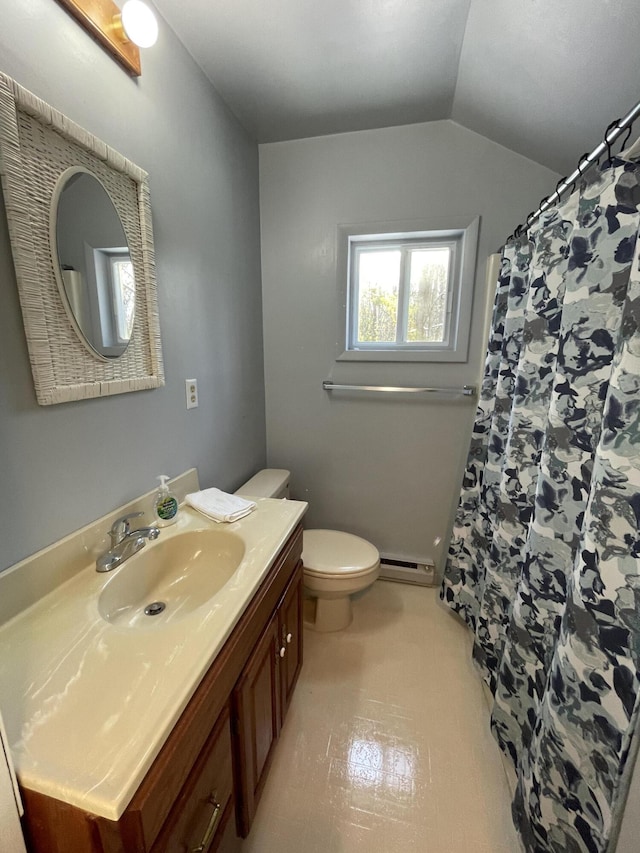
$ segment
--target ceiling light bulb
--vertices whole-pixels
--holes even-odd
[[[122,26],[129,40],[143,48],[150,47],[157,41],[158,33],[158,23],[151,9],[141,0],[127,0],[122,8],[121,15]]]

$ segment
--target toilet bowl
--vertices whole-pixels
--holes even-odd
[[[377,579],[380,571],[380,559],[378,551],[371,543],[353,534],[334,530],[312,529],[303,531],[303,580],[306,598],[311,599],[312,608],[305,608],[305,624],[316,631],[323,632],[337,631],[347,627],[352,621],[352,595],[365,589]],[[236,494],[252,497],[289,498],[289,471],[284,469],[263,469],[237,490]]]
[[[335,530],[311,529],[303,532],[303,548],[304,586],[309,595],[316,599],[315,612],[310,627],[322,632],[338,631],[348,626],[352,619],[352,595],[365,589],[376,580],[380,572],[380,559],[378,550],[369,542],[355,535]]]

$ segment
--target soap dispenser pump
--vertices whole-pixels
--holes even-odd
[[[167,485],[168,475],[161,475],[156,478],[161,482],[154,500],[154,512],[155,522],[158,526],[163,527],[173,524],[177,521],[178,507],[178,502],[175,496],[172,494]]]

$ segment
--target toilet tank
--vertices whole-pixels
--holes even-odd
[[[242,485],[234,494],[252,497],[281,498],[289,498],[289,484],[290,472],[285,469],[263,469]]]

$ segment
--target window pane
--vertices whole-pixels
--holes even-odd
[[[384,251],[371,250],[359,252],[358,273],[358,327],[357,338],[359,342],[377,342],[384,343],[396,341],[399,283],[401,256],[400,250]]]
[[[447,310],[449,274],[451,250],[447,248],[411,250],[410,254],[410,288],[408,308],[407,342],[445,342],[447,330]]]
[[[112,260],[112,270],[114,285],[115,308],[118,337],[120,341],[128,341],[131,337],[133,327],[135,307],[135,282],[132,261],[128,260]]]

